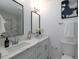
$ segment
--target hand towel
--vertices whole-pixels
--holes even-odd
[[[4,24],[6,23],[5,19],[1,16],[3,15],[0,15],[0,36],[4,31],[5,33],[5,28]]]
[[[75,25],[74,21],[65,21],[64,24],[64,37],[69,37],[70,38],[74,37],[74,28],[75,30],[74,23]]]

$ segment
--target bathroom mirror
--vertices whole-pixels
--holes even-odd
[[[10,37],[21,35],[25,34],[24,33],[24,25],[23,12],[23,5],[18,2],[14,0],[0,0],[0,14],[3,19],[4,19],[5,23],[4,24],[5,32],[3,32],[4,35]],[[0,28],[1,30],[1,26]]]
[[[31,12],[31,33],[36,33],[37,30],[40,29],[40,14],[36,13],[38,12],[32,11]]]

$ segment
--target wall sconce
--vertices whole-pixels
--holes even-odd
[[[45,12],[49,9],[48,6],[48,1],[46,0],[31,0],[31,4],[32,10],[35,10],[39,12],[39,14],[42,14],[47,13]]]
[[[40,11],[40,0],[31,0],[32,4],[31,2],[32,10],[32,11],[36,12],[36,13]]]
[[[38,15],[40,11],[35,7],[34,8],[33,12],[36,13],[38,13]]]

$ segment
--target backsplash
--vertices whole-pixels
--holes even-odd
[[[4,40],[6,39],[0,39],[0,47],[4,45]]]
[[[12,37],[8,39],[11,40],[12,40],[16,39],[20,41],[20,39],[21,41],[23,37],[21,36],[15,36],[17,37]],[[4,46],[4,44],[5,38],[0,38],[0,47],[3,46]],[[11,42],[12,41],[10,41],[10,42]]]

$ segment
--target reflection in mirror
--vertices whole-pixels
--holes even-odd
[[[21,35],[25,34],[24,33],[24,25],[22,24],[24,24],[23,20],[24,22],[23,17],[23,5],[14,0],[0,0],[0,17],[1,15],[0,20],[0,24],[2,24],[0,27],[0,29],[1,34],[5,34],[3,35],[10,37]],[[1,31],[2,29],[5,31]],[[4,23],[2,22],[5,21]],[[1,18],[2,16],[2,20]],[[3,25],[4,25],[4,26],[3,27]]]
[[[40,28],[39,27],[39,16],[37,14],[33,13],[32,16],[33,14],[32,19],[32,21],[33,25],[32,23],[33,28],[32,30],[34,34],[35,32],[36,34],[36,29]]]
[[[39,14],[36,12],[35,11],[31,11],[31,33],[34,33],[39,32],[39,34],[41,34],[39,30],[40,28],[40,14]]]

